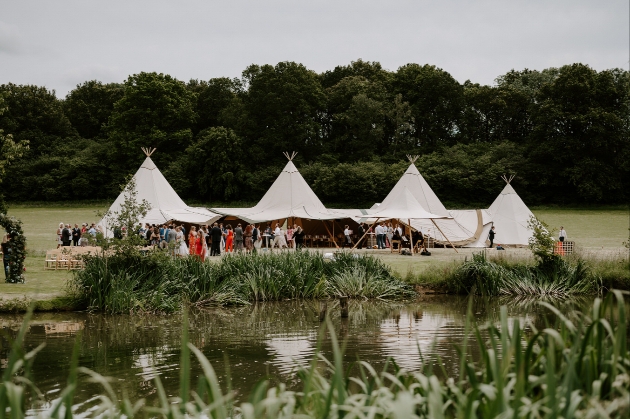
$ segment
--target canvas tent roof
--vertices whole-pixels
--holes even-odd
[[[164,177],[148,154],[144,161],[133,177],[136,187],[137,194],[136,198],[138,202],[145,200],[150,204],[150,209],[144,218],[139,222],[154,224],[162,224],[171,220],[195,224],[209,223],[221,217],[205,208],[188,207]],[[124,193],[121,193],[110,207],[109,213],[118,212],[125,198]],[[103,218],[99,223],[107,235],[112,235],[107,229],[106,222]]]
[[[411,164],[400,179],[380,205],[375,209],[368,211],[370,217],[374,217],[376,211],[378,211],[384,206],[389,206],[391,201],[395,199],[396,196],[400,196],[402,190],[406,188],[422,207],[428,212],[440,216],[433,220],[419,218],[411,219],[410,223],[413,228],[431,236],[438,241],[445,242],[449,242],[457,246],[464,245],[477,239],[476,235],[477,229],[469,230],[460,225],[451,215],[421,174],[413,162],[415,159],[410,156]],[[408,221],[405,219],[401,218],[404,223]]]
[[[411,193],[406,186],[402,188],[394,188],[383,202],[383,203],[369,213],[371,217],[385,219],[391,219],[393,218],[405,220],[412,219],[434,219],[447,218],[448,216],[433,214],[427,211]]]
[[[496,230],[495,242],[503,245],[522,246],[528,245],[532,232],[527,226],[529,221],[533,214],[525,204],[513,188],[509,182],[504,188],[491,205],[488,210]]]
[[[247,208],[212,208],[212,210],[220,214],[235,216],[250,222],[260,222],[285,219],[290,217],[317,220],[326,220],[347,218],[348,215],[327,209],[322,203],[303,178],[294,164],[290,159],[278,177],[255,207]]]

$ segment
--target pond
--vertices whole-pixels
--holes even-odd
[[[33,380],[46,398],[46,404],[34,406],[30,413],[50,407],[65,386],[75,341],[80,345],[79,365],[114,378],[113,387],[120,394],[125,394],[133,401],[144,398],[152,405],[157,399],[154,378],[159,375],[168,396],[177,396],[179,386],[179,363],[183,316],[179,314],[160,316],[114,316],[84,313],[42,313],[33,316],[25,342],[26,349],[32,349],[45,342],[45,348],[37,355],[33,367]],[[300,388],[295,373],[296,366],[309,364],[320,341],[322,354],[330,358],[332,353],[331,337],[325,332],[319,340],[321,324],[318,318],[319,303],[315,301],[286,301],[241,307],[194,310],[189,313],[189,339],[212,363],[225,389],[227,384],[226,366],[229,366],[232,387],[237,391],[237,397],[248,394],[254,385],[262,379],[270,378],[272,383],[285,382],[289,387]],[[378,301],[350,301],[348,319],[341,319],[337,302],[328,304],[329,317],[341,342],[345,342],[345,361],[349,363],[358,360],[369,362],[378,369],[383,367],[388,357],[407,370],[420,370],[423,359],[440,374],[456,375],[459,359],[455,346],[461,344],[465,331],[469,298],[454,296],[425,296],[411,302],[397,303]],[[481,323],[498,319],[501,304],[506,304],[510,317],[518,317],[542,328],[552,319],[549,311],[534,301],[473,299],[471,307],[474,320]],[[0,340],[0,367],[6,367],[9,350],[9,337],[15,336],[23,318],[17,315],[0,315],[3,336]],[[95,397],[103,392],[100,386],[89,382],[83,377],[77,393],[77,412],[86,412],[97,402]],[[591,305],[592,299],[579,299],[563,303],[562,311],[576,309],[582,311]],[[200,374],[199,363],[192,360],[193,389]]]

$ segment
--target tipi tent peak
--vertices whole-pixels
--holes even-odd
[[[138,221],[144,223],[161,224],[172,220],[187,223],[197,224],[210,223],[221,217],[205,208],[189,207],[179,196],[162,174],[150,157],[156,149],[142,148],[146,158],[134,175],[132,180],[135,184],[136,198],[138,202],[146,201],[151,207],[144,218]],[[125,200],[125,193],[123,190],[108,210],[108,214],[113,214],[120,211],[122,205]],[[105,216],[99,223],[106,236],[110,236],[113,232],[108,230],[109,226]]]
[[[284,156],[291,162],[298,153],[294,151],[290,154],[288,153],[290,152],[283,152]]]
[[[509,177],[504,174],[500,177],[507,183],[505,184],[510,184],[513,179],[514,179],[515,175],[510,175]]]
[[[156,151],[156,148],[151,149],[146,147],[141,147],[141,149],[145,154],[148,158],[149,157]]]
[[[292,161],[297,153],[284,152],[285,157],[289,160],[281,172],[265,194],[255,206],[250,208],[211,208],[211,210],[223,215],[238,217],[248,222],[261,222],[294,218],[317,220],[327,220],[347,218],[348,215],[327,209],[308,185]]]
[[[406,155],[411,164],[415,164],[415,163],[420,156],[421,155]]]

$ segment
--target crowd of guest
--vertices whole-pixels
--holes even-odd
[[[135,232],[145,240],[147,246],[159,247],[170,251],[173,255],[180,256],[193,255],[204,260],[208,256],[218,256],[222,253],[243,252],[256,252],[263,248],[270,250],[276,249],[291,249],[298,250],[304,247],[305,233],[301,226],[294,224],[284,228],[278,223],[267,223],[263,229],[260,224],[245,224],[237,223],[234,228],[230,223],[215,223],[211,225],[191,226],[189,232],[183,224],[177,225],[172,222],[163,225],[147,224],[140,224]],[[382,222],[372,227],[359,223],[357,235],[346,224],[343,232],[344,238],[342,247],[354,247],[361,249],[367,245],[368,236],[375,236],[377,249],[391,248],[394,243],[399,243],[403,246],[409,239],[405,236],[401,225]],[[60,223],[57,232],[57,247],[68,246],[86,246],[94,243],[98,233],[102,233],[101,226],[91,223],[74,224],[74,228],[69,224]],[[124,228],[114,228],[114,238],[122,239],[127,233]],[[419,231],[413,234],[414,243],[424,244],[424,235]]]
[[[269,222],[263,230],[259,224],[245,224],[237,223],[234,228],[230,223],[215,223],[211,226],[205,225],[197,226],[191,226],[188,233],[185,226],[171,223],[158,226],[147,224],[139,227],[137,233],[145,239],[147,245],[168,249],[176,256],[192,255],[204,259],[208,256],[218,256],[222,253],[243,252],[255,252],[263,248],[271,250],[275,248],[282,249],[299,249],[303,247],[304,231],[300,226],[294,225],[284,229],[277,222],[273,228]]]
[[[97,233],[102,233],[101,227],[96,225],[95,223],[87,224],[89,223],[82,223],[80,227],[76,222],[72,228],[70,224],[59,223],[59,224],[56,234],[57,248],[71,246],[87,246],[94,243],[96,238]]]

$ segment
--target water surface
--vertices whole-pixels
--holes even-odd
[[[74,343],[79,340],[79,365],[115,379],[112,385],[119,394],[125,394],[132,400],[147,399],[149,405],[156,402],[154,378],[159,376],[169,396],[176,396],[179,388],[179,363],[183,316],[179,314],[162,316],[117,316],[83,313],[46,313],[33,315],[25,341],[26,350],[45,342],[45,348],[37,355],[33,367],[33,381],[45,395],[48,402],[32,411],[48,408],[66,384]],[[332,349],[329,333],[322,333],[318,317],[319,303],[315,301],[287,301],[276,303],[261,303],[244,307],[195,310],[189,313],[189,339],[210,360],[224,386],[226,382],[226,365],[230,368],[233,388],[241,395],[247,394],[258,381],[271,377],[272,383],[285,382],[289,387],[300,388],[295,374],[296,366],[304,366],[311,362],[320,342],[322,354],[330,358]],[[468,298],[455,296],[429,296],[410,302],[350,301],[349,319],[342,319],[336,302],[328,303],[329,317],[339,339],[345,346],[344,362],[349,363],[358,359],[369,362],[377,369],[382,368],[389,356],[398,366],[412,371],[421,369],[424,362],[440,374],[456,374],[459,361],[455,346],[461,344],[465,331]],[[509,315],[542,327],[552,318],[549,311],[539,305],[515,300],[475,299],[471,307],[474,320],[480,322],[497,321],[501,304],[507,304]],[[0,367],[6,367],[9,349],[9,338],[15,335],[22,322],[22,316],[1,315],[0,322],[4,335],[0,340]],[[89,382],[83,376],[76,399],[78,411],[88,411],[96,402],[95,397],[103,392],[100,386]],[[592,300],[578,300],[564,303],[563,312],[573,309],[584,310]],[[193,389],[201,372],[198,362],[192,361]],[[471,344],[472,357],[477,352]]]

